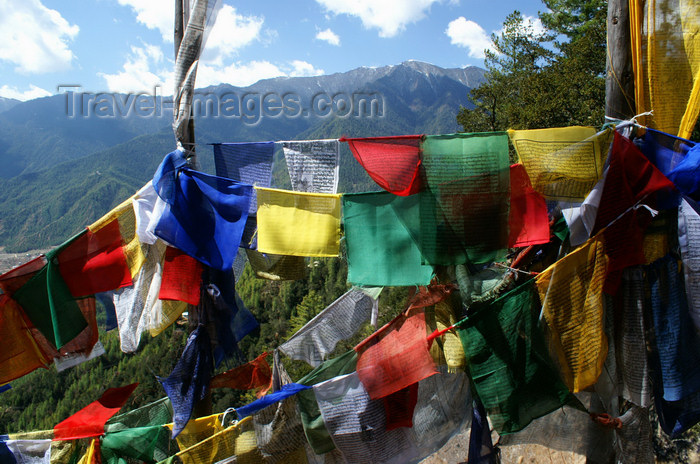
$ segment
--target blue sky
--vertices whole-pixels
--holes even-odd
[[[472,0],[221,0],[222,6],[205,48],[197,78],[197,87],[226,83],[243,86],[264,78],[283,76],[304,76],[342,72],[362,66],[383,66],[411,59],[429,62],[444,67],[483,66],[483,49],[488,47],[490,34],[499,30],[505,17],[516,8],[533,20],[544,7],[539,0],[500,0],[488,2]],[[173,59],[172,29],[174,0],[0,0],[0,96],[25,100],[57,93],[60,85],[79,85],[86,91],[150,92],[159,84],[164,95],[171,95]]]

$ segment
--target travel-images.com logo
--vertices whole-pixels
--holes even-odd
[[[195,118],[213,118],[236,119],[248,125],[256,125],[265,118],[306,118],[311,117],[326,118],[330,117],[349,118],[382,118],[385,114],[385,104],[383,96],[376,92],[341,92],[331,93],[320,91],[307,98],[294,92],[229,92],[217,93],[195,91],[192,107]],[[60,93],[65,93],[66,99],[65,111],[68,118],[127,118],[131,117],[148,118],[172,117],[173,103],[171,96],[164,97],[161,86],[154,87],[153,92],[141,92],[124,94],[108,92],[91,92],[79,91],[82,87],[78,85],[62,85],[57,87]]]

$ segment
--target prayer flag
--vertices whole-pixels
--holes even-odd
[[[294,192],[256,187],[258,202],[258,252],[286,255],[320,257],[334,257],[339,255],[340,229],[340,201],[341,195]]]
[[[591,240],[555,263],[539,274],[536,279],[537,288],[543,305],[542,311],[548,327],[551,345],[558,356],[563,379],[569,389],[575,393],[595,384],[602,371],[608,351],[608,343],[604,331],[604,310],[603,285],[606,273],[607,260],[604,251],[603,241],[599,238]]]
[[[170,205],[162,214],[155,229],[155,235],[210,267],[224,271],[231,268],[236,257],[248,213],[248,209],[252,195],[252,187],[224,178],[212,176],[182,166],[181,152],[176,151],[166,156],[153,181],[157,194]]]
[[[386,416],[382,400],[371,400],[356,372],[314,385],[313,391],[327,428],[337,448],[348,462],[362,462],[401,463],[412,462],[413,458],[418,455],[410,429],[403,427],[387,431]]]
[[[678,239],[683,265],[687,298],[691,317],[695,326],[696,331],[700,332],[700,214],[684,199],[678,211]]]
[[[236,409],[236,412],[240,420],[261,410],[271,405],[294,395],[303,390],[311,388],[311,387],[295,383],[289,383],[282,386],[280,390],[268,394],[251,403]]]
[[[174,413],[173,418],[174,425],[172,437],[176,438],[185,427],[191,416],[195,404],[203,399],[208,391],[213,365],[209,336],[204,326],[199,325],[189,336],[181,357],[168,377],[164,379],[158,378],[171,401]]]
[[[249,249],[244,250],[252,270],[258,278],[262,278],[270,280],[299,280],[305,278],[307,268],[304,258],[300,256],[288,256],[262,253]]]
[[[0,276],[0,290],[9,296],[11,296],[24,285],[46,265],[47,261],[45,256],[41,255],[1,275]]]
[[[533,280],[529,281],[489,303],[475,302],[470,309],[472,315],[460,322],[459,333],[468,361],[467,368],[476,392],[486,408],[493,426],[500,435],[520,431],[533,420],[567,404],[583,410],[582,405],[561,381],[549,358],[549,354],[543,337],[538,328],[538,302]]]
[[[529,178],[522,164],[515,164],[510,166],[510,184],[509,239],[508,243],[509,247],[520,247],[548,243],[550,238],[549,220],[545,198],[532,188]]]
[[[120,410],[134,390],[138,386],[138,382],[124,387],[107,389],[100,398],[61,422],[54,427],[54,440],[72,440],[83,438],[95,437],[104,434],[104,428],[106,421]]]
[[[367,392],[372,399],[380,399],[437,373],[435,364],[429,352],[426,331],[425,310],[420,307],[411,307],[355,347],[358,354],[357,371],[359,377]]]
[[[385,192],[373,192],[343,195],[343,215],[348,265],[348,281],[358,285],[397,286],[426,285],[430,282],[433,272],[432,266],[422,264],[422,258],[419,246],[421,222],[420,208],[421,204],[420,196],[401,197]]]
[[[518,155],[520,162],[524,165],[534,189],[548,199],[555,200],[582,201],[588,194],[602,175],[614,129],[607,129],[598,133],[591,127],[573,126],[560,128],[525,130],[509,130],[508,134]]]
[[[316,368],[335,348],[338,342],[350,338],[369,320],[374,309],[378,305],[377,301],[359,289],[353,288],[333,302],[299,330],[278,348],[290,358],[304,361]]]
[[[54,347],[61,348],[81,333],[87,327],[87,322],[58,269],[57,255],[61,248],[46,254],[47,264],[19,289],[13,295],[14,299],[20,304],[31,321]]]
[[[0,294],[0,338],[3,342],[3,348],[0,354],[0,385],[10,382],[40,367],[46,368],[53,360],[38,346],[31,332],[24,319],[22,309],[8,295]]]
[[[272,374],[271,369],[265,358],[270,354],[266,352],[252,361],[217,375],[212,378],[210,384],[210,388],[228,388],[244,390],[256,390],[256,396],[260,397],[265,395],[271,384]]]
[[[302,192],[326,193],[333,194],[337,192],[339,173],[339,144],[337,139],[330,140],[296,141],[281,142],[291,182],[292,190]]]
[[[424,188],[421,167],[421,145],[424,135],[406,135],[402,136],[358,138],[340,138],[342,142],[347,142],[356,160],[362,165],[373,180],[386,191],[401,196],[405,196],[420,192]]]
[[[427,136],[422,146],[424,170],[429,191],[421,196],[421,250],[425,261],[431,264],[451,265],[471,263],[475,265],[487,264],[503,256],[508,245],[508,229],[510,182],[508,139],[505,133],[487,133],[457,134],[433,136]]]
[[[298,392],[297,399],[305,435],[311,447],[316,454],[324,454],[334,450],[335,446],[327,429],[313,391],[308,390]],[[336,377],[352,373],[356,370],[357,354],[353,349],[341,355],[326,361],[299,380],[300,384],[311,386]]]
[[[118,221],[114,220],[105,225],[94,233],[89,228],[64,244],[56,253],[59,271],[71,293],[75,297],[87,296],[96,293],[113,290],[123,287],[132,285],[132,278],[123,249],[123,243]]]
[[[202,282],[202,276],[203,268],[200,262],[177,249],[172,247],[167,247],[165,254],[163,267],[162,278],[158,298],[165,300],[173,300],[182,301],[194,306],[199,305]]]
[[[648,197],[661,190],[673,188],[673,184],[657,169],[651,164],[631,141],[615,132],[609,167],[604,186],[593,234],[605,228],[605,249],[609,259],[608,276],[604,291],[614,294],[620,281],[622,269],[631,266],[645,264],[645,257],[643,251],[643,233],[651,218],[648,211],[634,208],[637,203],[654,205],[654,197]]]

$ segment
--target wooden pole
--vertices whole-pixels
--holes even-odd
[[[189,0],[174,0],[175,4],[174,31],[174,50],[175,62],[177,62],[180,47],[188,21],[189,13]],[[185,134],[183,140],[181,140],[183,146],[189,153],[190,157],[190,164],[194,167],[196,166],[195,149],[195,134],[193,114],[192,108],[190,108],[190,113]]]
[[[630,31],[629,0],[608,0],[607,29],[606,91],[605,115],[609,118],[620,119],[631,119],[635,114],[634,74],[632,64],[631,35]]]

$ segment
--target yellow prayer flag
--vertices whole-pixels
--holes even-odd
[[[602,238],[596,238],[589,241],[539,274],[536,283],[543,306],[543,314],[550,330],[550,343],[558,355],[564,381],[571,391],[578,392],[594,384],[602,371],[607,354],[608,345],[604,330],[603,285],[606,277],[607,261]]]
[[[99,449],[99,436],[91,440],[89,447],[87,451],[78,462],[78,464],[95,464],[101,462],[101,457]]]
[[[653,110],[653,117],[640,117],[640,122],[665,132],[689,139],[700,111],[700,5],[694,0],[679,0],[670,4],[656,0],[634,0],[629,3],[633,66],[635,81],[635,97],[638,113]]]
[[[284,255],[322,257],[334,257],[339,255],[340,227],[340,194],[321,194],[289,191],[256,187],[258,208],[257,214],[258,232],[258,252]]]
[[[124,245],[123,249],[132,279],[135,278],[145,261],[145,256],[136,232],[136,219],[133,207],[133,196],[120,204],[88,227],[91,232],[95,233],[113,221],[118,220],[120,233],[123,239]]]
[[[535,190],[551,200],[567,200],[582,201],[592,189],[603,174],[605,162],[614,131],[610,129],[597,133],[593,127],[574,126],[561,128],[526,130],[509,130],[508,134]]]

